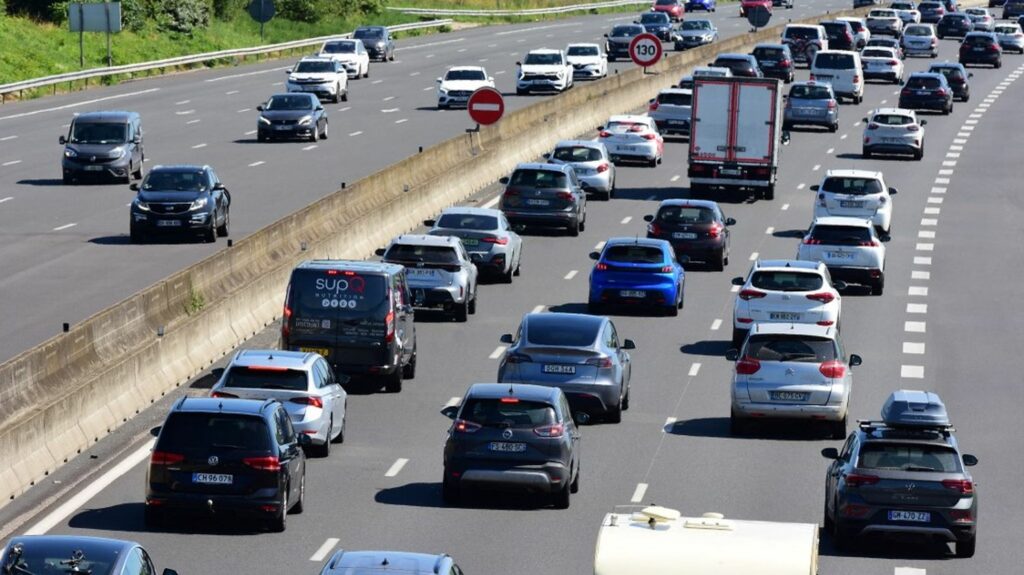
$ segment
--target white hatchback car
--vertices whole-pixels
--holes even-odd
[[[884,287],[885,248],[878,236],[871,220],[851,217],[826,216],[815,218],[809,231],[798,248],[796,255],[797,259],[824,262],[832,278],[845,282],[858,284],[870,287],[872,295],[882,295]]]
[[[345,69],[349,78],[365,78],[369,76],[369,55],[360,39],[342,39],[338,40],[329,40],[323,43],[317,57],[329,58],[340,61]]]
[[[931,24],[913,24],[907,26],[901,38],[901,45],[905,56],[924,55],[934,58],[938,57],[939,41],[934,28]]]
[[[612,198],[614,192],[616,170],[606,147],[603,143],[590,140],[564,140],[557,143],[553,151],[544,155],[549,163],[560,164],[568,164],[572,166],[584,190],[598,199],[607,201]]]
[[[438,109],[460,106],[466,106],[472,93],[481,88],[486,87],[495,88],[494,78],[487,75],[486,69],[479,66],[455,66],[448,69],[444,76],[437,79],[437,105]]]
[[[832,282],[827,268],[822,262],[794,260],[756,260],[746,278],[737,277],[732,280],[733,285],[741,286],[734,304],[732,340],[733,347],[740,347],[753,323],[809,323],[827,327],[839,325],[841,312],[841,297],[838,290],[846,287],[844,282]]]
[[[617,115],[611,117],[606,125],[599,128],[599,141],[605,144],[613,161],[617,162],[629,160],[646,162],[651,168],[661,163],[664,150],[664,139],[657,129],[654,119],[647,116],[635,115]]]
[[[607,55],[603,53],[601,46],[597,44],[587,43],[577,43],[566,46],[566,56],[568,61],[573,67],[573,78],[583,80],[590,79],[598,79],[606,77],[608,72]]]
[[[868,170],[842,169],[844,170],[828,170],[820,184],[811,186],[810,190],[816,193],[814,209],[814,217],[837,216],[869,219],[880,234],[891,234],[892,206],[892,195],[897,193],[897,189],[887,187],[882,173]]]
[[[873,111],[870,115],[864,118],[865,127],[863,135],[862,154],[866,159],[877,154],[910,154],[918,161],[923,158],[925,147],[925,130],[926,120],[918,120],[915,111],[896,108],[882,108]]]
[[[861,54],[865,80],[874,79],[882,79],[898,85],[902,84],[905,71],[904,64],[894,48],[874,47],[866,47]]]
[[[889,7],[897,12],[898,15],[905,25],[920,23],[921,19],[921,15],[914,2],[910,1],[897,1],[891,3]]]

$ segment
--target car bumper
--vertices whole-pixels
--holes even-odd
[[[346,374],[377,375],[386,375],[394,373],[400,364],[399,353],[400,349],[395,342],[386,343],[369,341],[358,345],[341,347],[320,341],[305,341],[295,338],[286,343],[282,343],[279,347],[291,351],[315,351],[325,357],[335,370]]]
[[[206,212],[188,212],[180,214],[167,214],[145,213],[133,211],[131,215],[131,229],[137,233],[141,232],[150,234],[157,233],[180,233],[190,231],[198,231],[210,229],[212,213]]]
[[[902,143],[881,143],[863,144],[864,150],[879,154],[914,154],[920,151],[921,145],[909,141]],[[872,219],[876,226],[886,227],[883,224],[877,223],[879,218],[873,217]]]
[[[975,521],[960,523],[952,522],[945,514],[952,510],[948,508],[902,508],[898,506],[866,505],[860,497],[848,497],[837,502],[836,514],[843,530],[858,536],[916,535],[952,542],[975,538],[977,530],[977,510],[967,506],[963,509],[970,509]],[[888,512],[892,510],[920,511],[930,513],[930,522],[913,522],[889,520]],[[865,506],[868,510],[862,517],[850,517],[840,511],[848,505]]]
[[[599,284],[591,287],[589,297],[590,303],[646,307],[651,306],[663,307],[668,306],[674,306],[678,297],[677,286],[668,279],[664,283],[631,285],[619,284]],[[626,292],[642,292],[643,296],[624,295]]]
[[[580,176],[578,173],[578,178],[583,188],[588,192],[596,192],[605,193],[610,192],[612,187],[611,170],[598,174]]]
[[[898,104],[899,108],[918,110],[944,110],[949,106],[949,102],[945,99],[932,98],[928,99],[906,98],[900,98]]]
[[[441,309],[450,310],[453,306],[461,304],[465,302],[468,295],[468,290],[455,285],[451,286],[437,287],[426,287],[410,285],[410,290],[412,297],[412,303],[414,307],[427,309]]]
[[[997,53],[993,54],[991,53],[987,53],[983,55],[976,55],[971,53],[958,59],[961,64],[988,64],[993,65],[1001,61],[1001,55]]]
[[[792,68],[769,68],[767,69],[762,69],[762,72],[766,78],[773,78],[788,82],[796,74]]]
[[[546,213],[520,212],[504,210],[507,219],[513,225],[528,225],[544,227],[571,227],[577,225],[577,214],[574,212],[548,212]]]
[[[337,84],[329,83],[323,84],[287,84],[287,92],[307,93],[311,93],[316,95],[321,98],[330,96],[334,96],[339,93]]]
[[[366,47],[366,51],[371,59],[384,59],[387,54],[386,48],[376,48]]]
[[[694,37],[692,38],[688,37],[684,37],[674,41],[674,48],[677,50],[681,50],[690,49],[713,43],[713,40],[706,40],[702,38]]]
[[[655,119],[655,123],[660,133],[664,135],[680,135],[688,137],[690,134],[690,119]]]
[[[819,113],[809,114],[800,114],[787,109],[784,113],[784,122],[788,124],[797,125],[832,126],[838,122],[838,111],[823,111]]]
[[[297,422],[292,418],[293,427],[296,433],[307,435],[311,439],[313,444],[319,445],[323,445],[329,440],[330,424],[329,418],[325,418],[326,412],[323,410],[319,410],[322,415],[316,418]]]
[[[670,237],[660,238],[667,240],[671,245],[677,256],[687,256],[690,260],[705,261],[714,261],[725,249],[725,243],[723,239],[703,240],[686,240],[674,239]]]
[[[461,487],[505,491],[522,491],[540,493],[553,493],[559,491],[569,482],[570,470],[568,466],[560,462],[551,462],[540,464],[512,466],[500,463],[484,464],[472,460],[462,461],[447,461],[446,470],[449,480],[453,480]]]
[[[488,273],[503,274],[508,270],[511,263],[510,255],[506,251],[496,252],[468,252],[471,260],[480,272]]]
[[[83,162],[65,157],[62,161],[62,170],[64,175],[75,177],[112,177],[123,178],[129,175],[129,163],[130,158],[127,156],[109,162],[99,163]]]
[[[848,408],[846,401],[837,405],[810,405],[790,403],[761,403],[738,401],[734,398],[732,402],[732,409],[735,414],[742,417],[770,419],[810,419],[824,421],[840,421],[846,416]]]
[[[573,79],[595,79],[600,78],[606,74],[596,66],[581,68],[574,68],[573,73]]]
[[[657,158],[659,154],[657,144],[606,144],[609,155],[613,160],[618,159],[652,160]]]
[[[153,491],[147,493],[145,503],[147,507],[169,513],[214,516],[220,515],[229,520],[237,515],[246,515],[256,517],[273,517],[280,512],[280,495],[277,488],[260,489],[254,495],[220,495],[208,493],[164,493]]]
[[[311,123],[308,125],[262,126],[258,127],[257,132],[259,138],[274,139],[307,138],[311,136],[316,124]]]
[[[894,70],[874,70],[870,71],[864,70],[864,76],[865,80],[878,80],[895,81],[899,78],[898,73]]]
[[[835,216],[842,217],[851,217],[861,219],[869,219],[876,228],[888,229],[892,214],[891,207],[886,206],[886,209],[881,209],[872,211],[868,210],[858,214],[854,209],[848,207],[849,212],[845,213],[839,213],[831,212],[826,208],[824,208],[815,202],[813,212],[814,218]],[[875,150],[875,146],[869,146],[870,149]]]
[[[917,47],[908,45],[902,48],[905,56],[926,55],[930,56],[938,54],[938,46],[925,46]]]
[[[1008,49],[1013,50],[1024,50],[1024,40],[1008,40],[1004,41],[1000,41],[999,44],[1004,50]]]
[[[833,280],[840,280],[845,282],[863,285],[869,285],[880,281],[884,279],[884,274],[882,270],[877,268],[834,266],[826,265],[827,268]]]
[[[557,92],[565,90],[568,86],[568,82],[565,78],[558,80],[517,80],[517,90],[521,91],[530,92],[536,91],[541,92]]]
[[[881,26],[873,28],[869,27],[869,32],[873,35],[886,35],[894,37],[898,37],[900,34],[900,28],[895,26]]]

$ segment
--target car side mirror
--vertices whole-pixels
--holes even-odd
[[[848,284],[844,281],[840,280],[835,280],[837,281],[833,281],[832,285],[835,290],[840,291],[844,290],[848,288]]]
[[[728,217],[730,218],[726,218],[724,222],[726,226],[732,226],[736,224],[736,220],[734,218]]]
[[[487,79],[488,82],[492,83],[494,82],[494,78],[490,76]]]
[[[517,66],[521,66],[522,65],[521,61],[516,61],[515,65]]]
[[[837,448],[833,447],[829,447],[821,450],[821,454],[824,458],[828,459],[835,460],[839,459],[839,453]]]
[[[849,363],[848,361],[850,367],[856,367],[862,365],[862,357],[856,354],[851,354],[849,358]]]
[[[499,183],[507,185],[509,182],[509,178],[507,177],[503,177],[499,179]]]
[[[264,111],[264,106],[262,105],[258,105],[256,108],[256,110],[261,112]]]
[[[632,350],[636,349],[636,346],[634,341],[630,339],[625,339],[621,347],[625,350]]]
[[[813,192],[816,192],[820,190],[820,185],[816,184],[811,186],[810,186],[809,190]]]
[[[502,343],[508,344],[512,344],[513,343],[513,339],[512,334],[509,333],[505,333],[500,336],[499,341]]]
[[[142,143],[142,141],[141,137],[137,136],[136,136],[132,139],[132,143],[137,145]]]
[[[551,153],[545,153],[541,156],[546,159],[550,159],[551,157]]]
[[[781,138],[781,143],[784,145],[789,145],[791,141],[791,135],[789,131],[785,129],[782,133]]]
[[[431,219],[427,219],[423,221],[424,226],[433,227],[436,225],[436,220]]]
[[[303,433],[297,434],[298,446],[304,447],[308,447],[312,445],[312,437]]]
[[[646,222],[653,222],[654,220],[654,215],[647,214],[649,215],[643,215],[643,220]]]
[[[974,466],[978,464],[978,460],[976,456],[969,454],[962,454],[962,460],[964,465],[969,467]]]
[[[386,252],[386,248],[379,248],[375,250],[375,254],[382,257],[384,256]]]
[[[436,80],[437,83],[442,83],[443,79],[440,77],[439,76]]]
[[[156,426],[152,428],[151,428],[149,432],[154,437],[158,437],[162,429],[162,426]]]
[[[139,184],[137,183],[131,183],[129,187],[130,190],[135,191],[139,191]]]
[[[742,277],[735,277],[731,280],[731,284],[736,286],[740,286],[744,285],[745,281],[746,280]]]
[[[292,72],[292,70],[290,69],[286,70],[283,72],[287,75],[290,75]]]
[[[600,257],[600,253],[596,251],[594,251],[589,253],[588,257],[592,260],[597,261]]]
[[[66,136],[62,135],[60,136],[59,137],[59,142],[61,145],[65,145],[67,143],[67,139]]]
[[[315,111],[323,111],[324,109],[322,105],[317,105],[315,109]]]
[[[732,349],[727,350],[725,356],[728,361],[737,361],[739,357],[739,350],[734,348],[730,348]]]
[[[891,239],[891,235],[887,234],[880,234],[879,236],[879,240],[884,243],[888,243]]]
[[[894,195],[898,193],[898,189],[894,188],[895,187],[890,187],[889,190],[888,189],[890,195]]]
[[[609,37],[607,33],[603,34],[604,39],[605,38],[608,38]]]
[[[927,120],[920,120],[919,124],[922,126],[924,126],[928,124]]]
[[[218,181],[218,183],[214,185],[213,189],[216,190],[226,190],[226,188],[223,183],[219,183]]]
[[[870,122],[870,119],[867,117],[863,117],[862,120],[863,122],[868,123]]]
[[[455,419],[457,415],[459,410],[459,406],[455,405],[450,405],[443,408],[440,413],[444,415],[450,419]]]
[[[973,78],[973,73],[968,73],[968,78]]]

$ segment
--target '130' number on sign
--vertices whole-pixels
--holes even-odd
[[[636,50],[637,54],[642,57],[652,57],[656,55],[657,49],[653,44],[648,43],[644,42],[637,43]]]

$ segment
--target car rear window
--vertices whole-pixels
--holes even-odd
[[[564,173],[551,170],[520,169],[515,171],[511,177],[510,181],[510,185],[527,187],[551,189],[563,189],[567,188],[567,178]]]
[[[798,40],[819,39],[819,30],[813,28],[797,27],[787,27],[784,32],[784,38]]]
[[[830,38],[845,34],[848,31],[846,23],[823,23],[821,24],[825,29],[827,34]]]
[[[543,346],[566,346],[573,347],[590,346],[596,340],[600,326],[599,321],[586,324],[576,323],[569,325],[560,317],[553,316],[545,317],[544,314],[529,317],[526,338],[529,344]]]
[[[859,245],[872,241],[871,231],[868,227],[833,225],[817,225],[812,228],[811,238],[822,244],[831,245]]]
[[[679,0],[656,0],[656,5],[659,6],[672,6],[678,4]]]
[[[568,56],[596,56],[600,55],[600,49],[596,46],[569,46],[566,52]]]
[[[383,276],[376,274],[366,274],[343,270],[326,270],[300,269],[294,271],[290,283],[290,295],[288,304],[295,316],[296,325],[306,321],[315,321],[320,328],[320,320],[312,320],[307,316],[318,317],[323,315],[326,310],[333,310],[332,315],[362,314],[376,310],[388,302],[387,282]]]
[[[1020,29],[1016,26],[1010,26],[1002,25],[1000,26],[996,26],[994,30],[997,34],[1010,35],[1017,33]]]
[[[877,194],[883,192],[882,185],[877,179],[871,178],[847,177],[827,177],[821,186],[820,191],[825,192],[844,194],[861,195]],[[905,116],[895,116],[899,118],[905,118]]]
[[[877,114],[870,120],[874,123],[887,126],[901,126],[915,123],[912,117],[900,114]]]
[[[756,271],[751,278],[751,285],[756,288],[765,290],[790,292],[807,291],[812,291],[820,289],[824,283],[822,276],[816,273],[811,273],[791,271]]]
[[[308,389],[308,376],[304,371],[273,366],[231,366],[225,375],[224,387],[231,388],[265,389],[272,390],[305,391]]]
[[[556,423],[556,415],[553,406],[542,402],[521,400],[514,398],[471,398],[467,400],[460,413],[460,418],[486,427],[509,428],[532,428]]]
[[[391,246],[385,254],[384,259],[391,262],[437,264],[459,264],[459,258],[454,248],[446,246],[423,245],[413,244],[402,244],[398,243]]]
[[[336,71],[335,63],[332,61],[300,61],[293,70],[293,72],[306,73],[327,73]]]
[[[656,219],[661,222],[668,223],[691,224],[702,224],[714,222],[715,216],[714,211],[709,208],[685,206],[665,206],[659,210]]]
[[[784,49],[779,48],[775,48],[759,47],[754,49],[753,54],[758,60],[765,59],[782,59],[785,55]]]
[[[471,214],[442,214],[437,222],[437,227],[441,228],[475,230],[495,230],[498,226],[498,218],[494,216]]]
[[[793,335],[766,334],[762,335],[755,334],[748,337],[747,345],[744,356],[763,361],[820,363],[837,359],[838,351],[835,343],[832,339]]]
[[[640,22],[644,24],[652,24],[669,23],[670,19],[667,14],[660,12],[648,12],[641,15]]]
[[[201,413],[175,412],[170,414],[162,428],[157,449],[172,451],[216,447],[249,451],[268,451],[270,447],[270,439],[268,426],[262,418],[248,415],[224,413]]]
[[[912,444],[879,443],[869,442],[861,447],[857,464],[857,468],[868,469],[918,471],[931,471],[953,473],[961,471],[957,455],[954,450],[939,446]]]
[[[658,264],[664,262],[664,255],[661,249],[654,247],[638,245],[614,245],[605,249],[602,259],[610,262]]]
[[[869,12],[868,18],[894,18],[898,16],[894,11],[890,10],[873,10]]]
[[[832,99],[832,95],[828,87],[822,86],[796,85],[791,88],[789,95],[790,99],[823,100]]]
[[[602,152],[598,149],[585,146],[567,146],[556,148],[552,156],[554,159],[566,162],[585,162],[598,161],[603,158]]]
[[[976,46],[986,46],[994,43],[993,39],[987,36],[968,36],[964,41],[964,43],[969,45]]]
[[[862,58],[894,58],[894,55],[890,52],[884,49],[873,49],[865,48],[862,53]]]
[[[929,77],[913,76],[906,82],[906,87],[914,89],[936,89],[940,87],[940,82],[937,78]]]
[[[682,93],[662,93],[658,95],[657,100],[659,104],[675,105],[680,106],[690,106],[692,103],[692,94]]]
[[[714,62],[713,66],[718,67],[728,68],[734,72],[748,72],[754,70],[754,66],[749,60],[737,58],[719,58]]]
[[[914,36],[923,36],[925,37],[932,36],[932,29],[928,26],[909,26],[904,32],[905,35]]]
[[[341,42],[330,42],[325,44],[322,49],[323,53],[335,54],[350,53],[354,53],[356,48],[356,43],[352,41],[343,41]]]
[[[117,546],[112,546],[104,542],[81,539],[70,542],[49,540],[45,538],[18,538],[14,540],[22,549],[21,555],[15,564],[7,565],[12,558],[9,553],[4,558],[4,566],[0,568],[0,572],[16,575],[33,574],[54,574],[77,573],[101,575],[110,573],[119,559],[122,549]],[[71,566],[72,553],[82,552],[82,559]]]
[[[822,69],[855,69],[855,60],[853,54],[833,53],[824,53],[818,52],[815,57],[812,67]]]
[[[124,143],[126,139],[128,130],[127,124],[110,122],[89,122],[74,122],[70,138],[71,143],[92,144],[101,144]]]

